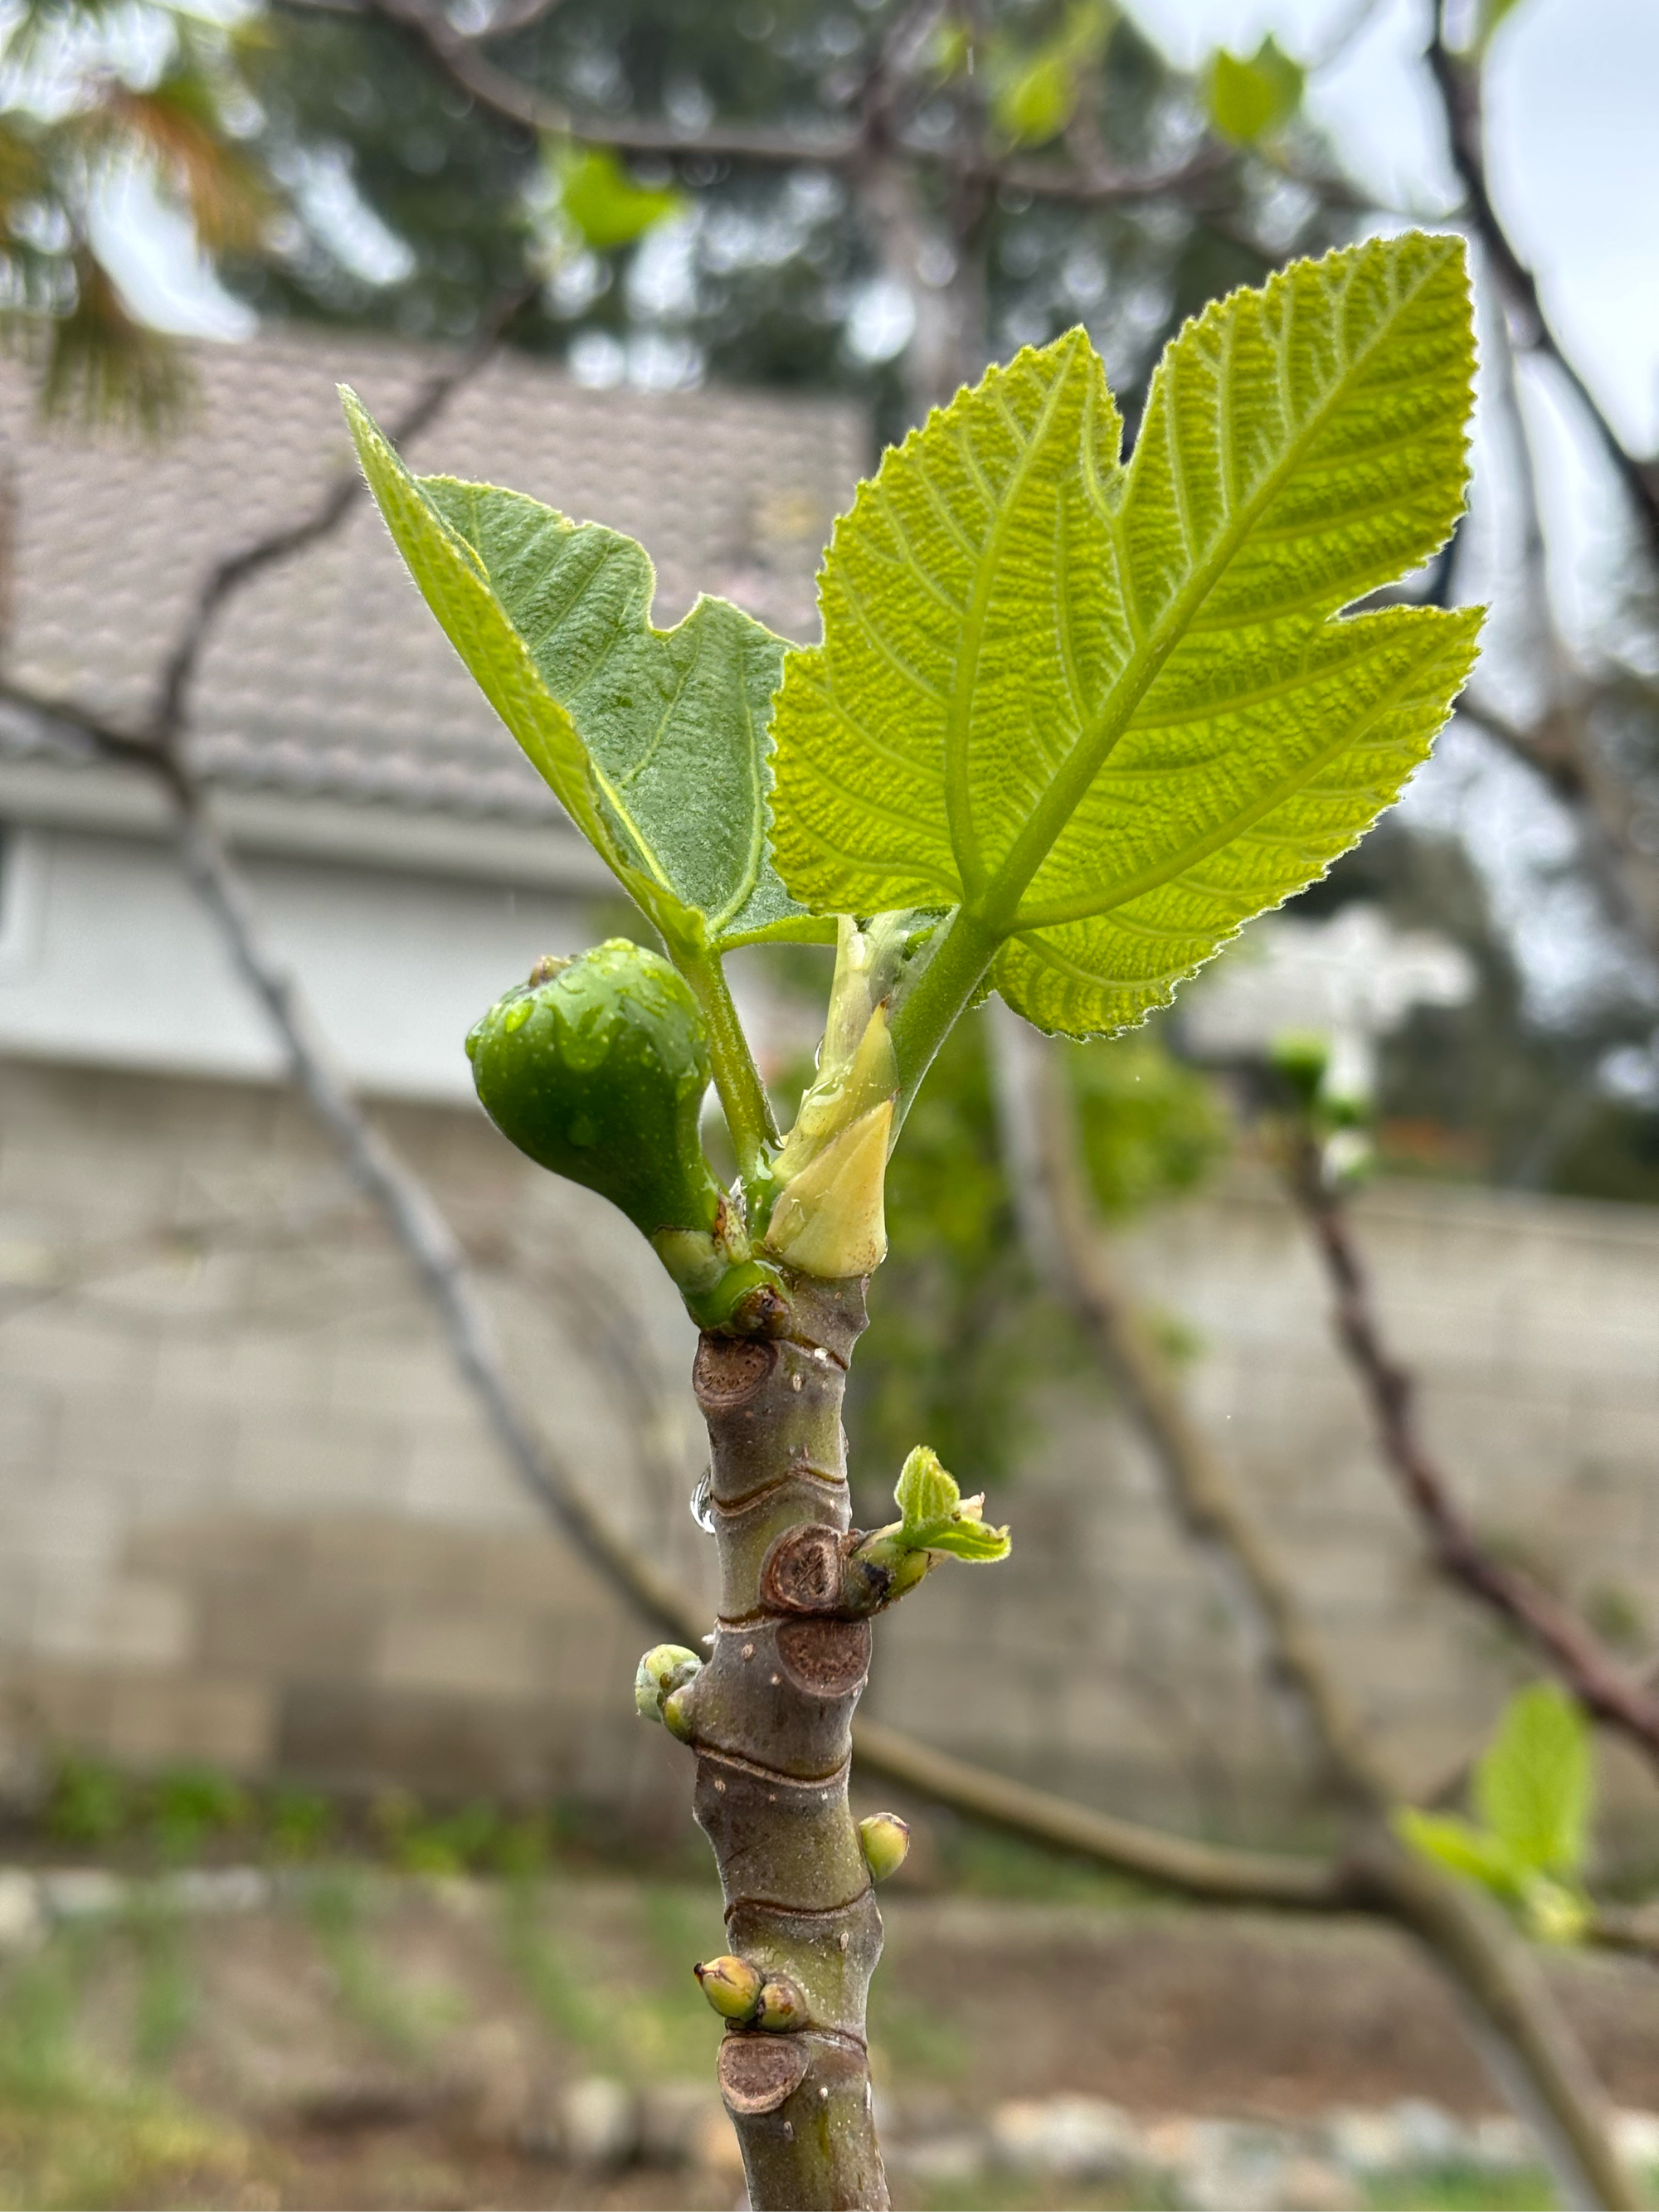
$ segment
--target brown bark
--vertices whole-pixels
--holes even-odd
[[[844,1534],[850,1521],[842,1412],[847,1362],[865,1322],[863,1285],[796,1280],[792,1333],[773,1340],[703,1336],[693,1378],[711,1443],[710,1498],[721,1565],[720,1609],[710,1657],[685,1698],[697,1769],[696,1813],[720,1864],[730,1949],[769,1980],[787,1979],[805,1998],[804,2022],[781,2033],[732,2023],[720,2053],[719,2082],[743,2148],[751,2204],[757,2209],[885,2207],[889,2200],[872,2120],[865,2006],[883,1935],[868,1869],[848,1801],[852,1716],[868,1673],[872,1633],[869,1620],[822,1610],[796,1611],[765,1566],[781,1544],[804,1525]]]

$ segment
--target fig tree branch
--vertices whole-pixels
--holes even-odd
[[[1580,2202],[1618,2207],[1633,2203],[1595,2122],[1593,2094],[1543,1987],[1481,1920],[1479,1900],[1444,1898],[1419,1869],[1373,1836],[1331,1862],[1216,1847],[1122,1820],[1005,1778],[868,1721],[854,1727],[854,1756],[859,1766],[958,1812],[1212,1905],[1366,1912],[1397,1922],[1462,1961],[1462,1981],[1511,2052],[1525,2081],[1516,2097]],[[293,1079],[336,1142],[355,1181],[380,1207],[432,1299],[452,1354],[519,1478],[605,1583],[672,1638],[700,1641],[704,1608],[617,1535],[581,1492],[514,1389],[465,1253],[423,1184],[371,1123],[311,1016],[299,987],[264,939],[256,915],[191,770],[179,758],[101,727],[94,717],[57,717],[119,760],[140,760],[162,774],[180,814],[180,855],[244,977],[285,1041]],[[3,694],[15,708],[41,714],[40,703],[9,686]]]
[[[1659,1699],[1621,1665],[1581,1616],[1521,1569],[1493,1556],[1464,1515],[1421,1430],[1414,1377],[1389,1347],[1377,1313],[1371,1282],[1345,1201],[1323,1180],[1317,1146],[1298,1124],[1288,1177],[1291,1193],[1315,1243],[1333,1296],[1334,1330],[1365,1396],[1381,1455],[1443,1572],[1521,1633],[1595,1718],[1619,1730],[1659,1765]]]
[[[1239,1496],[1229,1469],[1188,1414],[1176,1376],[1112,1271],[1085,1185],[1074,1115],[1052,1049],[999,1006],[993,1016],[997,1097],[1006,1166],[1036,1268],[1073,1312],[1123,1393],[1128,1413],[1151,1448],[1171,1508],[1198,1547],[1224,1570],[1259,1625],[1271,1678],[1293,1695],[1317,1769],[1348,1804],[1351,1837],[1342,1857],[1349,1897],[1412,1931],[1473,2009],[1481,2048],[1500,2084],[1532,2128],[1568,2202],[1626,2206],[1638,2201],[1609,2141],[1604,2101],[1565,2020],[1518,1942],[1484,1898],[1406,1850],[1391,1832],[1390,1815],[1404,1795],[1371,1746],[1317,1644],[1296,1589]]]
[[[380,20],[411,40],[455,88],[501,119],[527,131],[631,153],[730,161],[763,167],[847,168],[860,166],[872,152],[872,137],[863,120],[772,127],[725,121],[689,131],[669,121],[644,117],[582,115],[517,77],[483,51],[491,32],[473,35],[457,30],[439,9],[421,0],[276,0],[277,4],[296,13],[324,13]],[[1085,205],[1198,194],[1231,158],[1228,149],[1210,141],[1177,162],[1137,170],[1104,161],[1085,168],[1071,163],[994,155],[980,143],[957,143],[937,146],[906,133],[899,142],[907,158],[929,168],[994,187],[1004,185],[1040,197]]]
[[[1534,274],[1516,254],[1491,198],[1486,161],[1479,63],[1451,51],[1445,40],[1445,0],[1437,0],[1427,57],[1445,118],[1452,160],[1466,195],[1469,218],[1495,271],[1517,344],[1547,356],[1569,382],[1627,492],[1650,557],[1659,557],[1659,462],[1633,455],[1620,438],[1601,406],[1560,344],[1544,309]]]

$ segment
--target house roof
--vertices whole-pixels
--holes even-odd
[[[336,334],[282,330],[246,343],[197,349],[200,401],[185,430],[161,446],[40,427],[21,368],[0,363],[0,401],[11,545],[4,622],[7,664],[14,680],[46,697],[70,696],[112,720],[142,723],[167,655],[205,574],[224,554],[304,514],[350,455],[334,386],[349,381],[382,422],[396,417],[435,364],[431,350]],[[702,588],[730,596],[785,635],[815,633],[814,572],[831,522],[867,459],[868,423],[851,403],[732,390],[664,394],[583,388],[550,368],[503,353],[460,390],[406,451],[416,468],[507,483],[580,518],[602,521],[640,538],[657,563],[659,623],[678,619]],[[257,577],[228,606],[201,664],[189,741],[198,765],[233,792],[455,817],[528,822],[557,817],[557,805],[471,683],[417,596],[377,516],[365,501],[331,537]],[[0,720],[0,766],[52,750],[52,734],[10,716]]]

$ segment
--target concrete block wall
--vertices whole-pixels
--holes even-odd
[[[13,1748],[68,1741],[146,1766],[192,1759],[354,1786],[585,1800],[665,1828],[685,1818],[688,1778],[672,1745],[633,1722],[629,1683],[642,1632],[550,1531],[501,1461],[401,1261],[295,1102],[264,1087],[101,1073],[0,1061],[0,1682]],[[1017,1532],[1006,1567],[946,1571],[880,1629],[870,1710],[944,1744],[1105,1802],[1218,1832],[1288,1832],[1305,1818],[1292,1753],[1224,1591],[1172,1530],[1141,1449],[1097,1395],[1060,1395],[1022,1480],[992,1506]],[[1392,1186],[1365,1200],[1364,1230],[1391,1331],[1422,1378],[1425,1421],[1480,1524],[1576,1596],[1659,1632],[1659,1215],[1476,1192]],[[1468,1753],[1525,1666],[1490,1623],[1437,1583],[1372,1453],[1362,1407],[1331,1346],[1317,1271],[1273,1190],[1247,1180],[1142,1225],[1123,1255],[1145,1296],[1196,1331],[1188,1387],[1300,1580],[1336,1664],[1409,1777],[1428,1782]],[[711,1550],[685,1509],[700,1456],[687,1384],[692,1335],[642,1249],[612,1236],[605,1208],[521,1164],[475,1113],[398,1108],[386,1123],[430,1179],[480,1267],[516,1378],[577,1477],[653,1557],[709,1594]],[[1651,1817],[1652,1790],[1633,1762],[1612,1760],[1608,1784],[1630,1819]],[[638,1341],[619,1341],[618,1316],[643,1316]]]

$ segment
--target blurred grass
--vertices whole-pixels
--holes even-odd
[[[1374,2212],[1549,2212],[1560,2203],[1547,2172],[1542,2166],[1498,2172],[1479,2166],[1452,2165],[1376,2176],[1367,2185],[1366,2197]]]
[[[249,2148],[240,2130],[194,2112],[155,2086],[125,2083],[97,2068],[76,2042],[75,2022],[80,1992],[104,1931],[76,1928],[57,1935],[34,1956],[12,1969],[0,1986],[0,2208],[36,2208],[41,2212],[96,2212],[137,2204],[233,2200],[247,2170]]]
[[[465,2009],[456,1992],[414,1984],[392,1972],[374,1938],[368,1890],[362,1871],[349,1866],[318,1872],[307,1879],[301,1890],[307,1917],[327,1966],[342,2008],[371,2040],[404,2063],[420,2060],[443,2030],[455,2023]]]
[[[516,1880],[504,1885],[499,1934],[503,1958],[551,2029],[599,2068],[635,2083],[670,2076],[701,2075],[712,2063],[721,2027],[702,1998],[691,1969],[719,1948],[719,1921],[713,1894],[653,1883],[641,1884],[638,1895],[644,1954],[641,1968],[629,1972],[615,1957],[587,1938],[576,1922],[574,1897],[560,1885]]]

